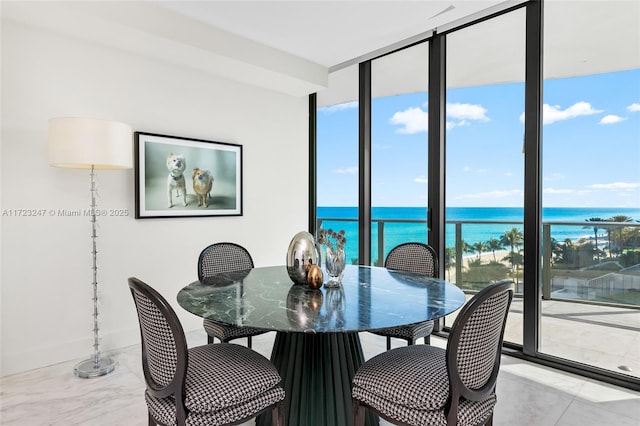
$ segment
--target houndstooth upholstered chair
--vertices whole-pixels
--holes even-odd
[[[265,357],[246,347],[234,344],[209,344],[188,349],[182,327],[173,309],[157,291],[136,278],[128,278],[129,285],[137,311],[141,333],[143,371],[146,383],[145,397],[148,408],[148,425],[235,425],[250,419],[271,407],[273,424],[284,426],[282,403],[286,394],[280,385],[281,379],[275,367]]]
[[[353,379],[352,396],[354,412],[354,426],[363,426],[365,406],[371,409],[382,417],[395,424],[416,426],[421,425],[493,425],[493,410],[496,403],[495,387],[500,364],[501,349],[508,310],[513,296],[512,281],[506,280],[488,286],[475,295],[461,310],[452,327],[446,350],[428,345],[418,345],[396,348],[373,357],[359,368]]]
[[[248,251],[243,247],[237,244],[229,242],[213,243],[207,247],[200,253],[198,261],[198,279],[202,281],[211,276],[218,273],[241,271],[254,268],[254,263]],[[260,335],[267,331],[251,327],[222,324],[208,319],[204,319],[203,326],[208,336],[208,343],[213,343],[215,337],[222,342],[226,343],[234,339],[247,337],[247,347],[252,348],[252,336]]]
[[[422,274],[431,277],[435,277],[438,270],[438,264],[436,252],[432,247],[422,243],[416,242],[407,242],[399,245],[393,248],[386,257],[384,266],[388,269]],[[391,338],[399,338],[407,341],[409,346],[415,344],[418,339],[423,338],[427,345],[430,341],[430,335],[434,327],[434,322],[430,320],[419,323],[396,327],[392,327],[371,331],[375,334],[386,337],[387,351],[391,349]]]

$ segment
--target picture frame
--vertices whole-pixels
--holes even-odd
[[[135,181],[135,219],[154,218],[204,217],[217,216],[243,216],[242,195],[242,146],[237,144],[144,132],[134,132]]]

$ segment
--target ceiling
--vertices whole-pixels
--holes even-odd
[[[446,24],[503,3],[512,4],[503,0],[446,0],[416,1],[398,0],[376,1],[290,1],[180,1],[158,2],[159,6],[206,23],[214,27],[248,38],[330,68]]]
[[[355,69],[347,65],[374,57],[380,52],[423,38],[436,28],[439,32],[475,17],[522,3],[524,0],[424,0],[420,1],[394,0],[206,1],[13,1],[1,0],[0,7],[1,18],[146,56],[295,96],[318,92],[320,102],[327,104],[353,100]],[[545,0],[545,79],[640,67],[640,0]],[[450,87],[457,87],[524,80],[524,10],[491,20],[491,25],[475,25],[450,36],[447,80]],[[423,78],[390,78],[384,87],[378,88],[378,96],[425,89]],[[413,53],[394,56],[394,61],[378,61],[380,72],[416,68],[417,61],[425,61],[416,48]]]

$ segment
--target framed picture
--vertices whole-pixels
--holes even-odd
[[[142,132],[135,132],[135,215],[136,219],[151,218],[225,216],[242,216],[242,145]]]

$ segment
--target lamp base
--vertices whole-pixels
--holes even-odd
[[[74,369],[74,373],[77,377],[84,378],[91,378],[105,375],[113,371],[117,365],[117,361],[111,359],[111,358],[106,357],[104,358],[99,358],[97,362],[93,358],[85,360],[75,365]]]

